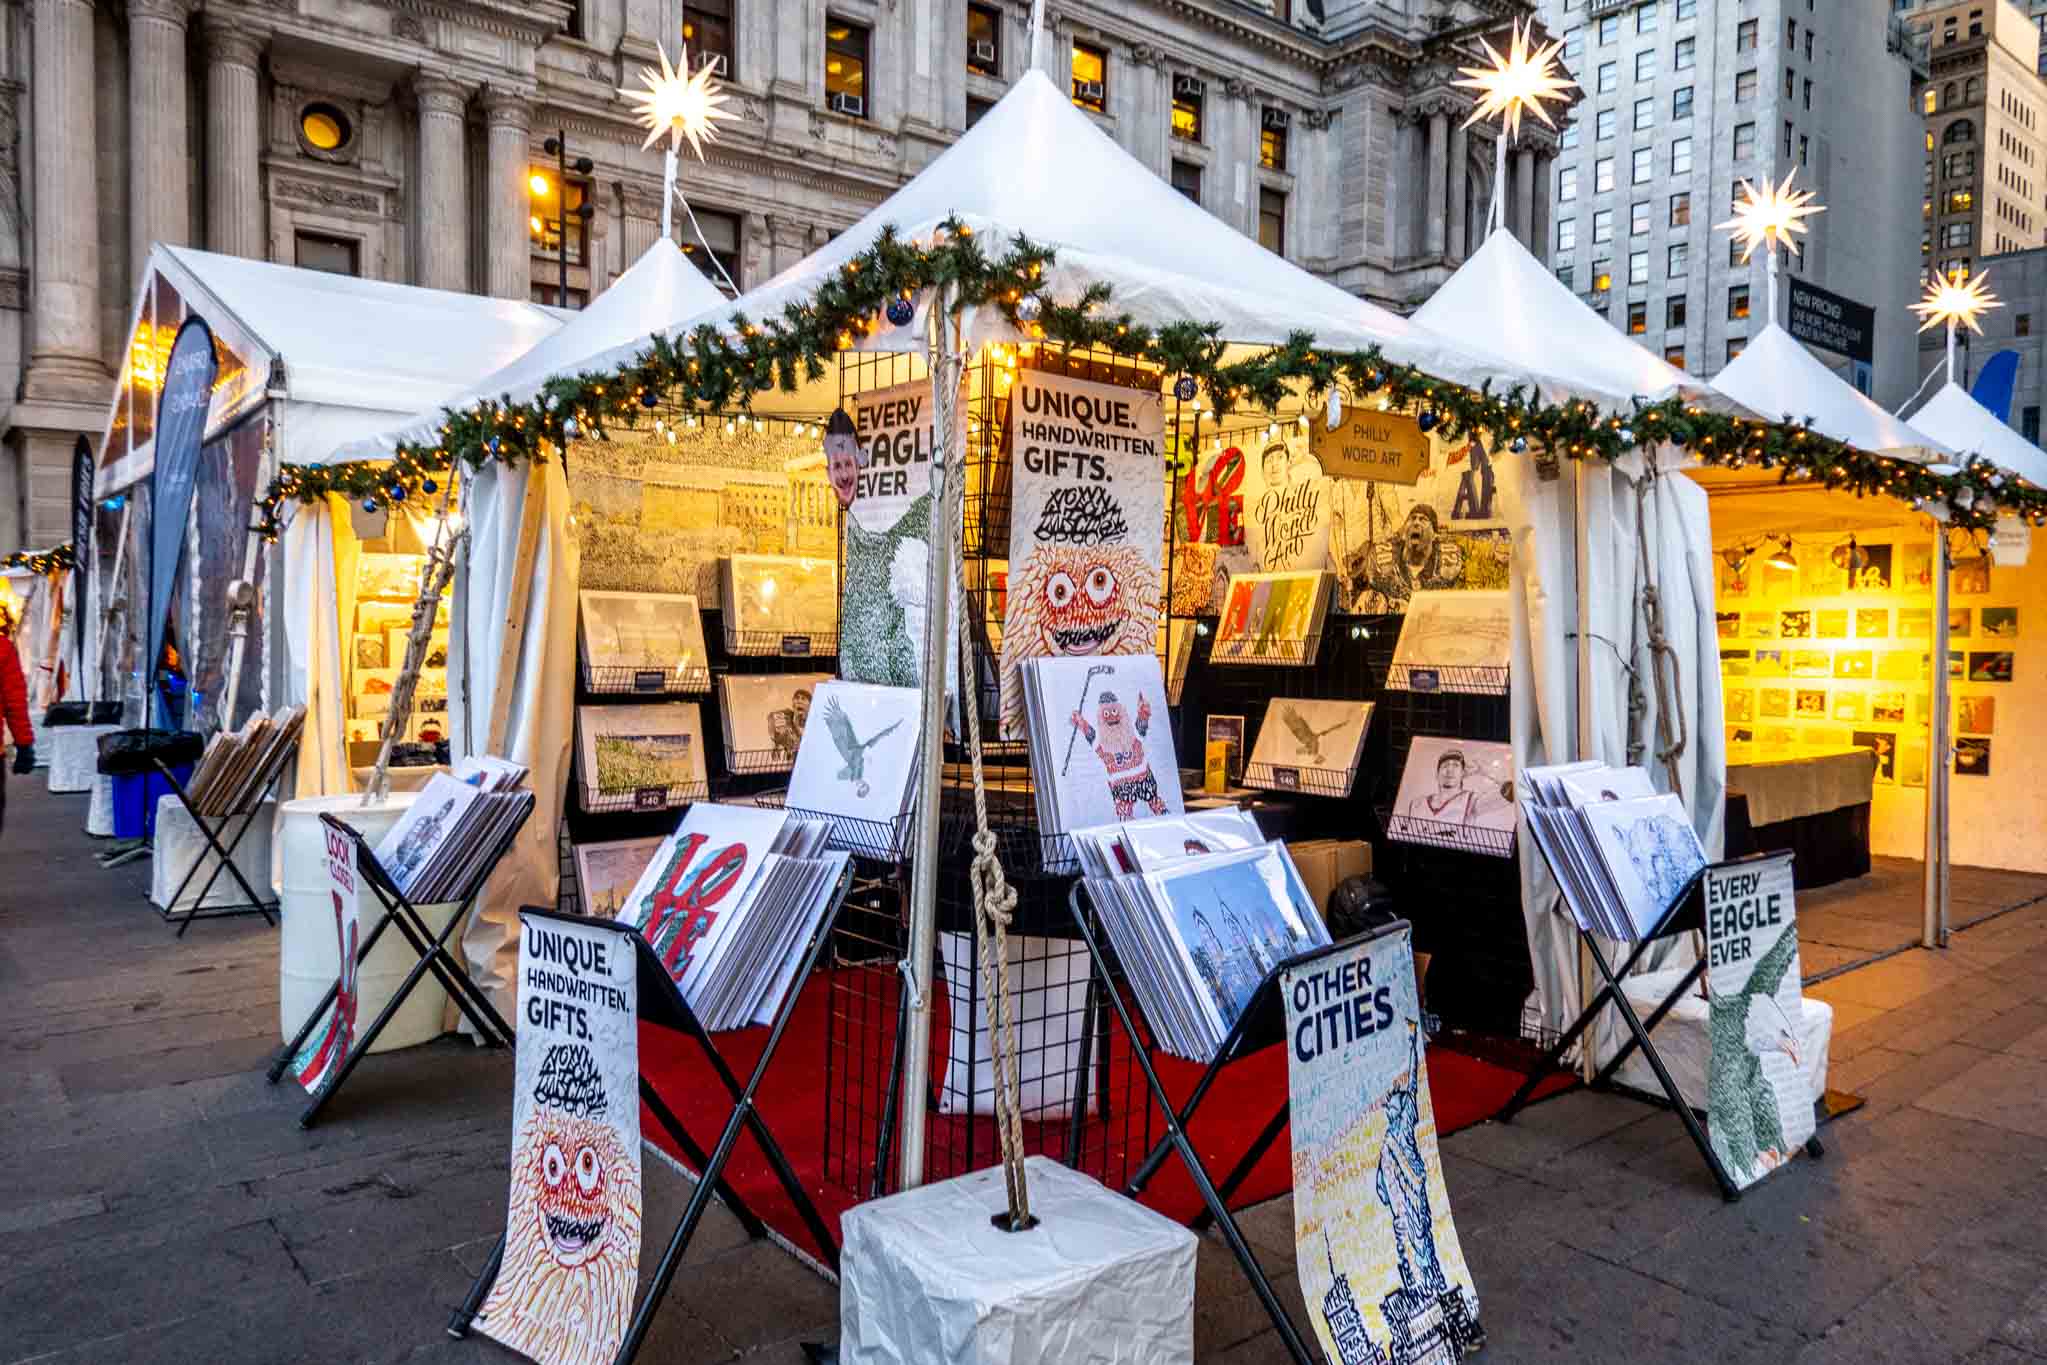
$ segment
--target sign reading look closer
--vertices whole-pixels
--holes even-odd
[[[1712,1148],[1737,1186],[1745,1188],[1786,1161],[1813,1135],[1816,1126],[1811,1085],[1801,1056],[1805,1043],[1791,854],[1709,867],[1704,875],[1709,1004],[1708,1127]]]
[[[1442,1174],[1422,1037],[1410,929],[1403,926],[1283,969],[1280,979],[1286,1010],[1298,1273],[1323,1353],[1333,1365],[1412,1365],[1460,1360],[1484,1344],[1478,1301],[1453,1222]]]

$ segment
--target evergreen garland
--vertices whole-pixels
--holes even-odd
[[[67,542],[47,550],[37,551],[18,551],[0,558],[0,569],[12,569],[26,567],[39,576],[46,576],[60,570],[68,570],[75,566],[75,550],[72,543]]]
[[[736,315],[729,333],[705,323],[679,338],[657,333],[646,350],[614,372],[554,377],[533,401],[487,400],[447,418],[432,445],[401,444],[392,459],[282,468],[258,502],[255,532],[275,540],[286,502],[312,503],[333,492],[374,508],[433,493],[458,457],[471,468],[546,459],[546,448],[632,426],[665,401],[702,413],[747,412],[756,395],[825,378],[830,360],[882,327],[889,304],[950,287],[958,307],[994,307],[1021,334],[1047,344],[1104,350],[1198,382],[1221,416],[1242,405],[1274,410],[1292,394],[1319,396],[1340,384],[1352,402],[1384,400],[1448,436],[1483,435],[1501,452],[1613,462],[1638,446],[1676,445],[1710,466],[1777,470],[1781,481],[1804,480],[1857,495],[1888,494],[1963,527],[1988,528],[2002,512],[2047,526],[2047,490],[2023,483],[1980,459],[1947,476],[1909,461],[1861,451],[1810,429],[1810,419],[1752,420],[1705,409],[1675,397],[1651,404],[1636,399],[1622,416],[1582,399],[1548,404],[1528,385],[1470,390],[1386,359],[1376,346],[1353,352],[1320,348],[1306,331],[1262,352],[1227,363],[1220,325],[1180,322],[1154,328],[1108,310],[1112,290],[1099,282],[1065,304],[1043,296],[1039,288],[1055,252],[1020,235],[999,256],[991,256],[968,225],[952,217],[925,242],[906,240],[892,227],[818,286],[812,296],[760,321]]]

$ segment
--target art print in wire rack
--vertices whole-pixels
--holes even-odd
[[[1331,699],[1274,699],[1261,723],[1249,762],[1250,779],[1255,785],[1284,784],[1278,770],[1305,771],[1348,777],[1355,769],[1373,709],[1373,703]]]
[[[1183,976],[1195,986],[1196,1004],[1208,1017],[1217,1040],[1227,1033],[1250,1004],[1260,984],[1282,961],[1328,942],[1327,930],[1282,844],[1267,844],[1251,849],[1208,855],[1144,874],[1147,889],[1184,957]]]
[[[1422,1038],[1410,931],[1402,928],[1286,971],[1280,980],[1286,1009],[1297,1266],[1304,1297],[1326,1360],[1344,1365],[1411,1365],[1458,1361],[1485,1344],[1475,1285],[1462,1253],[1444,1180]]]
[[[700,711],[696,703],[671,702],[620,706],[579,706],[577,716],[581,781],[585,792],[594,797],[616,798],[644,791],[663,791],[680,800],[706,782]]]
[[[1389,839],[1502,856],[1510,855],[1516,823],[1513,759],[1511,745],[1435,736],[1415,736],[1411,742],[1394,809],[1386,827]]]
[[[580,905],[583,915],[600,919],[616,919],[623,913],[629,894],[664,841],[660,836],[578,844],[574,846]]]
[[[1166,706],[1164,681],[1158,657],[1150,655],[1100,660],[1047,658],[1034,661],[1037,689],[1045,704],[1044,736],[1056,749],[1034,759],[1035,781],[1051,786],[1057,816],[1050,834],[1141,817],[1183,813],[1184,799]]]
[[[336,996],[325,1017],[292,1060],[293,1075],[308,1093],[316,1093],[345,1059],[354,1044],[358,996],[359,892],[355,869],[355,843],[344,834],[322,826],[326,846],[327,880],[335,926],[338,967]]]
[[[785,772],[791,769],[811,716],[817,690],[831,678],[827,674],[720,675],[719,697],[728,766],[732,772]]]
[[[545,1365],[602,1365],[612,1359],[623,1340],[637,1285],[642,1223],[642,1181],[638,1091],[636,961],[630,932],[604,925],[522,916],[510,1190],[504,1249],[498,1272],[474,1324],[481,1333]]]
[[[584,590],[580,593],[580,627],[585,661],[591,669],[624,672],[657,669],[672,675],[699,674],[709,666],[697,597],[693,595]]]
[[[1336,612],[1352,614],[1400,613],[1417,591],[1436,589],[1506,589],[1509,575],[1509,544],[1492,457],[1484,442],[1474,436],[1445,441],[1439,431],[1430,434],[1430,465],[1414,486],[1343,478],[1333,480],[1330,554],[1338,578]]]
[[[1737,1187],[1745,1188],[1786,1161],[1813,1135],[1815,1123],[1811,1085],[1804,1068],[1801,981],[1791,862],[1788,856],[1709,868],[1704,880],[1709,999],[1708,1128],[1712,1147]]]
[[[932,519],[933,387],[922,379],[860,395],[852,404],[851,423],[857,447],[853,498],[844,521],[844,575],[840,614],[840,666],[846,680],[891,686],[916,686],[921,681],[928,602],[928,566]]]
[[[1247,544],[1256,568],[1263,571],[1320,570],[1328,567],[1332,507],[1330,483],[1309,451],[1307,434],[1291,423],[1284,434],[1260,444],[1247,466],[1248,485],[1243,514]]]
[[[1161,394],[1028,370],[1020,376],[1011,400],[1013,483],[1007,610],[1002,639],[1000,697],[1002,739],[1024,738],[1021,664],[1029,658],[1152,654],[1162,603],[1166,478],[1163,466],[1163,407]]]
[[[787,799],[789,808],[805,812],[887,822],[899,816],[908,804],[910,775],[915,763],[920,700],[917,690],[834,681],[820,685],[813,699],[811,717],[798,748]]]

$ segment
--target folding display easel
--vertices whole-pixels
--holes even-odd
[[[757,1095],[795,1011],[797,1002],[829,943],[853,879],[850,861],[833,890],[831,904],[803,949],[800,968],[773,1016],[765,1046],[743,1086],[657,956],[641,935],[634,933],[639,1021],[683,1033],[698,1046],[733,1105],[711,1153],[707,1156],[642,1070],[638,1082],[640,1096],[661,1127],[697,1168],[698,1178],[682,1216],[672,1232],[614,1358],[615,1365],[634,1360],[714,1194],[723,1199],[753,1239],[766,1238],[768,1228],[723,1178],[742,1131],[750,1132],[782,1188],[835,1272],[839,1269],[839,1245],[756,1105]],[[449,1336],[465,1337],[499,1271],[506,1239],[502,1233],[467,1297],[448,1323]],[[588,921],[550,909],[526,906],[520,916],[576,924]]]
[[[381,903],[382,913],[356,951],[357,965],[364,964],[387,926],[395,925],[420,958],[368,1028],[357,1035],[346,1057],[312,1097],[299,1122],[309,1128],[429,970],[483,1038],[494,1045],[511,1046],[514,1032],[444,945],[467,920],[475,902],[532,812],[535,800],[528,790],[515,818],[507,824],[456,900],[458,907],[438,934],[433,932],[417,907],[396,885],[360,831],[323,812],[319,818],[329,830],[343,835],[353,847],[359,885],[367,886]],[[268,1081],[276,1084],[338,996],[341,978],[337,978],[291,1041],[279,1052],[268,1072]]]
[[[1284,972],[1409,927],[1406,921],[1393,921],[1372,933],[1298,955],[1275,966],[1261,981],[1183,1105],[1175,1105],[1156,1072],[1124,991],[1118,988],[1108,948],[1098,936],[1082,901],[1086,883],[1076,882],[1068,898],[1072,914],[1092,958],[1095,981],[1117,1015],[1154,1102],[1165,1117],[1165,1134],[1127,1184],[1125,1193],[1135,1199],[1170,1154],[1177,1154],[1206,1206],[1191,1224],[1198,1232],[1214,1222],[1272,1322],[1291,1358],[1300,1365],[1318,1365],[1319,1353],[1308,1346],[1290,1318],[1228,1208],[1227,1202],[1284,1130],[1289,1116],[1289,1101],[1282,1097],[1276,1114],[1218,1188],[1187,1136],[1187,1129],[1216,1079],[1228,1065],[1285,1040],[1285,1021],[1281,977]],[[1076,1110],[1085,1109],[1088,1074],[1083,1066],[1074,1103]]]
[[[1679,935],[1705,932],[1704,880],[1710,872],[1787,855],[1768,851],[1705,866],[1692,876],[1661,914],[1654,929],[1635,943],[1616,973],[1596,935],[1574,919],[1580,939],[1604,981],[1585,1008],[1499,1114],[1499,1122],[1512,1122],[1541,1082],[1557,1068],[1574,1043],[1592,1027],[1602,1009],[1610,1002],[1620,1013],[1631,1035],[1591,1080],[1591,1089],[1608,1088],[1619,1068],[1638,1046],[1656,1077],[1668,1107],[1676,1113],[1727,1202],[1737,1201],[1742,1193],[1713,1149],[1705,1127],[1674,1081],[1652,1039],[1653,1030],[1705,973],[1707,962],[1702,954],[1644,1020],[1637,1012],[1621,984],[1654,945]],[[1807,1154],[1818,1157],[1824,1150],[1815,1136],[1806,1143]],[[1552,864],[1550,871],[1560,888],[1564,883]]]
[[[258,895],[232,857],[281,776],[284,766],[298,748],[298,739],[273,749],[263,758],[261,768],[244,780],[227,810],[213,815],[202,814],[185,783],[157,756],[150,760],[185,810],[208,848],[196,857],[158,912],[165,922],[178,922],[177,937],[181,938],[195,919],[236,917],[259,914],[274,927],[278,901]],[[224,870],[242,890],[245,901],[219,906],[206,906],[206,899]],[[188,911],[176,912],[174,908],[208,857],[209,850],[215,864]],[[237,817],[240,821],[225,844],[219,837]]]

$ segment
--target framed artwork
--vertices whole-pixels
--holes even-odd
[[[619,918],[634,886],[665,840],[660,836],[648,836],[643,838],[576,844],[574,850],[582,912],[587,917],[610,920]]]
[[[1924,678],[1926,656],[1922,653],[1904,650],[1891,650],[1876,653],[1876,676],[1879,680],[1892,681],[1912,681]]]
[[[1824,719],[1827,713],[1827,694],[1825,689],[1810,689],[1800,688],[1795,692],[1795,715],[1801,719]]]
[[[1743,634],[1753,639],[1775,639],[1777,635],[1777,618],[1773,613],[1766,611],[1754,611],[1742,613]]]
[[[1854,746],[1871,749],[1877,757],[1876,780],[1888,784],[1896,781],[1897,736],[1889,732],[1866,730],[1851,731],[1850,741]]]
[[[1840,608],[1818,610],[1815,614],[1816,628],[1816,637],[1831,639],[1846,638],[1848,631],[1849,611]]]
[[[1779,637],[1785,639],[1802,639],[1811,638],[1813,634],[1812,611],[1805,609],[1784,609],[1779,612]]]
[[[749,675],[723,673],[717,678],[721,722],[728,766],[734,772],[785,772],[792,769],[808,723],[817,690],[832,678],[824,673]]]
[[[1255,786],[1263,779],[1283,783],[1283,769],[1351,775],[1356,771],[1374,704],[1340,699],[1320,700],[1286,698],[1273,701],[1265,714],[1249,759],[1250,782]]]
[[[1834,656],[1834,676],[1847,679],[1867,679],[1872,677],[1874,672],[1874,656],[1870,650],[1840,652]]]
[[[1971,558],[1957,560],[1953,567],[1951,579],[1952,591],[1962,595],[1982,595],[1990,592],[1991,580],[1991,562],[1987,557],[1979,555]]]
[[[1247,729],[1245,716],[1239,715],[1211,714],[1205,719],[1204,738],[1207,744],[1222,742],[1230,745],[1229,780],[1233,783],[1241,781],[1246,750],[1245,739]]]
[[[1972,611],[1968,608],[1950,608],[1948,615],[1948,629],[1951,640],[1970,638],[1972,629]]]
[[[387,667],[387,654],[385,638],[381,635],[367,634],[358,634],[353,637],[353,666],[358,669],[381,669]]]
[[[1721,669],[1725,677],[1747,677],[1751,675],[1753,662],[1751,651],[1744,649],[1722,650],[1720,656]]]
[[[1758,706],[1758,715],[1765,719],[1786,719],[1790,716],[1791,696],[1789,689],[1783,688],[1764,688],[1759,691]]]
[[[1858,608],[1855,612],[1855,636],[1860,639],[1875,639],[1888,638],[1890,634],[1890,612],[1888,608]]]
[[[1901,639],[1922,639],[1931,637],[1930,609],[1922,607],[1902,607],[1898,609],[1896,636]]]
[[[1855,572],[1852,587],[1862,591],[1889,591],[1893,581],[1893,547],[1886,544],[1861,546],[1865,559],[1864,564]]]
[[[588,590],[581,591],[579,626],[585,663],[593,670],[660,670],[665,674],[700,674],[709,668],[697,599],[694,595]]]
[[[1333,578],[1320,570],[1231,575],[1210,656],[1214,661],[1312,665],[1317,655],[1333,589]],[[1434,660],[1437,665],[1489,663],[1495,656],[1504,668],[1509,648],[1505,593],[1475,594],[1457,592],[1431,596],[1498,598],[1497,622],[1467,637],[1445,628],[1442,612],[1425,611],[1418,596],[1403,623],[1388,686],[1395,686],[1392,676],[1402,673],[1402,651],[1412,648],[1452,648],[1460,657]],[[1473,618],[1488,616],[1483,604],[1473,604]]]
[[[580,780],[586,795],[604,800],[634,799],[647,790],[663,792],[666,804],[675,804],[701,793],[707,780],[700,710],[695,702],[599,706],[584,705],[577,708]]]
[[[1750,689],[1730,689],[1724,696],[1724,713],[1726,721],[1735,722],[1745,722],[1754,719],[1754,694]]]
[[[1896,576],[1893,584],[1899,591],[1914,592],[1930,591],[1932,583],[1932,548],[1930,544],[1920,543],[1898,547]]]
[[[1800,650],[1791,655],[1791,677],[1827,677],[1832,675],[1832,657],[1829,652],[1822,650]]]
[[[1958,775],[1985,777],[1991,775],[1992,755],[1991,751],[1992,741],[1986,737],[1959,737],[1955,743],[1954,772]]]
[[[359,597],[403,600],[408,603],[416,600],[420,593],[423,556],[406,554],[362,553],[357,560],[356,590]],[[410,618],[409,604],[406,608],[406,620]]]
[[[1899,746],[1896,769],[1898,785],[1923,788],[1926,784],[1928,744],[1924,739],[1904,739]]]
[[[1514,796],[1514,773],[1511,745],[1419,735],[1413,738],[1386,833],[1390,839],[1509,856],[1517,817]]]
[[[1971,651],[1968,655],[1967,679],[1971,682],[1990,683],[2010,683],[2013,678],[2014,655],[2011,650],[1999,651]]]
[[[1994,733],[1995,727],[1996,697],[1987,695],[1966,695],[1955,698],[1957,733],[1987,736]]]
[[[1388,674],[1386,687],[1420,691],[1423,673],[1438,670],[1441,690],[1501,692],[1509,662],[1509,626],[1508,593],[1488,591],[1427,591],[1416,592],[1409,602]],[[1459,669],[1471,670],[1472,685],[1452,686]]]
[[[1789,675],[1785,652],[1780,649],[1759,649],[1754,652],[1754,662],[1753,675],[1760,678],[1781,678]]]
[[[1716,617],[1716,628],[1719,639],[1737,639],[1741,633],[1742,615],[1738,612],[1717,612]]]
[[[2016,639],[2019,635],[2019,609],[2015,607],[1983,607],[1978,614],[1982,637],[1986,639]]]
[[[1831,715],[1835,721],[1861,721],[1866,719],[1866,698],[1863,693],[1854,690],[1840,689],[1834,693]]]
[[[1903,724],[1906,720],[1907,705],[1906,694],[1902,691],[1885,691],[1874,694],[1870,700],[1870,719],[1873,723],[1890,724]]]

